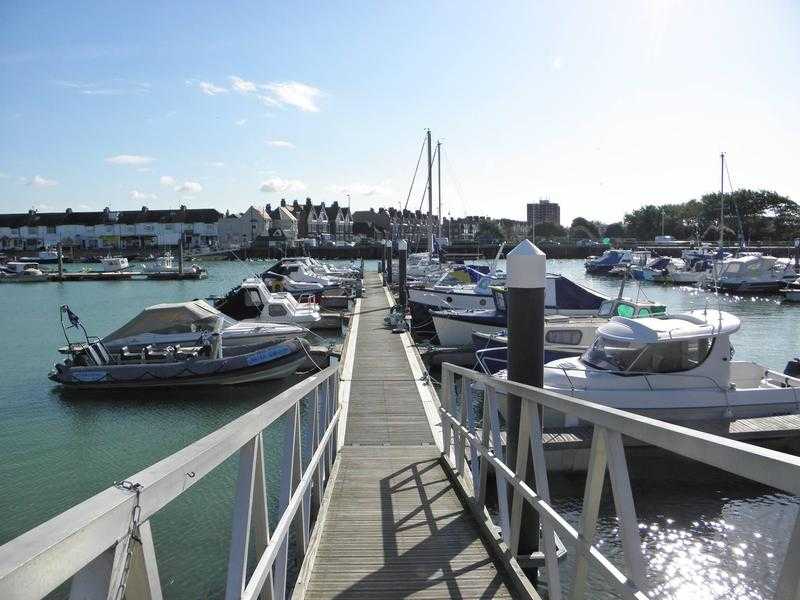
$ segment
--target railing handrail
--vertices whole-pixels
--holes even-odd
[[[539,539],[544,543],[544,563],[550,599],[561,600],[562,592],[557,550],[558,535],[572,544],[577,554],[573,568],[571,600],[580,600],[585,597],[589,564],[596,566],[621,596],[633,600],[646,600],[648,586],[646,565],[622,436],[627,436],[742,477],[796,494],[800,488],[800,457],[790,455],[563,395],[552,391],[488,376],[473,370],[446,363],[442,365],[442,404],[439,411],[442,418],[444,463],[475,507],[486,513],[488,468],[494,468],[500,535],[510,557],[527,556]],[[586,468],[587,472],[580,529],[573,526],[554,509],[550,501],[548,470],[540,411],[542,407],[574,416],[594,426]],[[594,544],[606,470],[610,480],[627,574],[604,556]],[[800,597],[800,522],[798,515],[789,535],[789,542],[776,586],[775,600],[788,600]],[[518,438],[513,447],[503,448],[497,392],[501,390],[519,399]],[[470,386],[472,380],[483,384],[483,423],[479,434]],[[523,530],[523,505],[533,508],[542,520],[540,531]],[[528,481],[528,467],[532,458],[534,481]],[[454,401],[460,395],[460,406]],[[454,375],[461,375],[457,384]]]
[[[143,485],[138,496],[113,486],[104,490],[12,540],[0,547],[0,598],[16,597],[25,589],[24,597],[42,597],[87,565],[106,550],[128,535],[132,514],[137,502],[140,508],[138,523],[144,523],[159,510],[191,487],[300,402],[337,372],[338,366],[332,365],[300,382],[275,397],[188,446],[131,476],[126,480]]]
[[[494,378],[469,369],[444,362],[442,369],[546,407],[559,412],[569,414],[580,419],[675,453],[796,495],[800,495],[800,457],[756,446],[728,438],[639,415],[520,383]]]

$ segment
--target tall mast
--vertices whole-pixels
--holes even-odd
[[[722,250],[724,243],[724,168],[725,154],[721,152],[721,179],[720,177],[721,186],[720,219],[720,231],[719,246]]]
[[[428,215],[428,242],[429,252],[433,252],[433,240],[432,217],[432,156],[431,133],[430,129],[427,129],[427,147],[428,169],[428,198],[429,202]]]
[[[440,140],[437,140],[437,152],[438,190],[438,237],[442,238],[442,198],[441,175],[441,144]]]

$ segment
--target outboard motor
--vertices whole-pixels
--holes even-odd
[[[796,378],[800,378],[800,358],[794,358],[788,362],[784,370],[784,374]]]

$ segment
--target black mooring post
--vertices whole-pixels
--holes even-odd
[[[386,240],[386,252],[388,256],[386,258],[386,272],[389,277],[389,285],[393,284],[392,277],[392,240]]]
[[[525,240],[507,255],[508,309],[508,380],[538,387],[543,387],[544,363],[544,332],[546,257],[530,240]],[[523,503],[518,554],[525,557],[539,550],[539,515],[528,503]],[[508,437],[507,442],[507,463],[510,468],[515,469],[521,411],[521,398],[509,394],[507,414]],[[526,444],[528,459],[525,481],[532,489],[536,489],[530,445]],[[537,569],[524,569],[533,584],[537,582]]]
[[[407,249],[408,245],[406,240],[403,239],[398,241],[399,267],[399,293],[400,303],[405,311],[407,304],[406,273],[407,255]]]
[[[800,239],[794,239],[794,268],[796,273],[800,273]]]

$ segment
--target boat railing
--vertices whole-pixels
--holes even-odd
[[[633,438],[669,452],[794,495],[800,495],[800,457],[668,423],[523,384],[502,380],[446,362],[442,367],[441,413],[444,466],[458,483],[473,509],[491,519],[509,556],[517,557],[521,539],[541,539],[549,599],[560,600],[562,594],[557,537],[576,555],[571,568],[571,599],[579,600],[587,596],[587,573],[591,566],[608,581],[621,598],[645,600],[659,591],[648,587],[647,571],[622,436]],[[593,427],[580,527],[575,527],[551,505],[541,421],[542,407],[567,415]],[[606,470],[608,471],[618,522],[624,566],[604,555],[595,540]],[[776,582],[769,582],[779,600],[800,598],[800,515],[789,530],[786,556]],[[499,391],[505,393],[509,402],[520,402],[519,430],[515,465],[508,464],[500,429]],[[538,514],[542,528],[537,532],[523,531],[523,504],[530,505]],[[482,424],[477,423],[480,405],[463,399],[470,398],[470,386],[475,383],[484,387]],[[488,469],[494,469],[497,507],[487,505]],[[534,482],[525,481],[530,459],[533,464]]]
[[[0,547],[0,598],[18,600],[44,597],[70,579],[70,598],[162,598],[154,545],[150,518],[174,501],[230,457],[238,453],[238,476],[235,487],[225,598],[286,598],[291,526],[296,537],[295,552],[300,562],[307,551],[313,524],[337,453],[337,429],[340,417],[338,364],[333,364],[180,451],[101,492]],[[266,480],[263,436],[266,429],[276,426],[283,436],[277,516],[268,513]],[[301,410],[312,412],[310,458],[302,455]],[[247,558],[253,548],[256,557]]]
[[[613,387],[602,388],[590,386],[589,381],[590,377],[586,377],[586,387],[577,387],[568,373],[598,373],[616,375],[624,377],[642,377],[647,385],[650,391],[660,390],[658,391],[682,390],[687,389],[685,385],[677,387],[666,387],[661,384],[655,385],[650,381],[650,377],[674,376],[684,378],[689,378],[708,382],[710,387],[722,392],[728,391],[711,376],[694,374],[682,371],[677,371],[660,373],[652,372],[637,372],[614,370],[593,371],[588,369],[545,365],[545,370],[560,371],[569,382],[571,392],[588,390],[595,391],[632,391]]]

